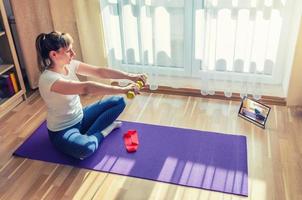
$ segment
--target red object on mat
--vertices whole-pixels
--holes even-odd
[[[137,131],[135,130],[128,130],[124,135],[124,140],[125,146],[128,152],[135,152],[137,149],[139,144]]]

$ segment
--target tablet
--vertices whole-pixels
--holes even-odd
[[[238,115],[243,118],[263,128],[265,128],[265,124],[266,122],[271,108],[268,106],[257,101],[251,99],[247,97],[244,97],[241,103],[240,109],[239,110]]]

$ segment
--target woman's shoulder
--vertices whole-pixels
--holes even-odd
[[[77,66],[81,63],[79,60],[71,59],[73,60],[71,60],[69,65],[72,66],[76,67]]]
[[[79,66],[81,62],[78,60],[76,60],[72,59],[69,65],[69,67],[72,71],[76,72],[78,67]]]
[[[59,73],[54,72],[50,70],[44,70],[40,75],[40,79],[44,79],[50,77],[59,76]]]
[[[45,84],[49,84],[49,83],[53,82],[58,79],[61,78],[60,74],[53,72],[49,70],[46,70],[42,72],[39,78],[39,84],[40,86]]]

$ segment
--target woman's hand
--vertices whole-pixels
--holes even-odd
[[[125,94],[126,94],[131,91],[134,92],[135,96],[137,94],[139,94],[139,86],[135,83],[131,83],[125,87],[123,87],[124,92],[125,90]]]
[[[136,83],[138,81],[142,81],[144,86],[145,84],[146,86],[147,79],[147,75],[145,74],[129,74],[130,79],[129,77],[129,79]]]

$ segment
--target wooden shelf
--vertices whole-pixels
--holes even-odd
[[[0,107],[1,105],[2,104],[10,98],[1,98],[0,101]]]
[[[14,67],[14,65],[12,64],[3,64],[5,65],[0,65],[0,75],[3,74]]]
[[[5,99],[8,99],[0,104],[0,108],[3,108],[8,106],[8,103],[12,102],[11,101],[15,101],[21,97],[23,97],[21,96],[25,93],[21,90],[19,91],[11,97]],[[6,101],[9,100],[10,100],[10,101]]]
[[[21,90],[19,91],[11,97],[10,97],[6,99],[4,99],[4,100],[0,105],[0,119],[3,116],[19,104],[23,101],[24,101],[24,92],[25,91]]]
[[[0,22],[1,26],[0,35],[0,56],[5,63],[0,65],[0,75],[14,73],[14,78],[16,79],[16,83],[19,90],[13,96],[6,98],[0,100],[0,118],[10,111],[19,104],[26,99],[25,93],[26,91],[24,83],[20,66],[18,60],[17,53],[15,47],[14,42],[11,31],[8,21],[6,11],[2,0],[0,0]],[[12,80],[9,81],[13,82]],[[8,86],[3,86],[6,87]]]

